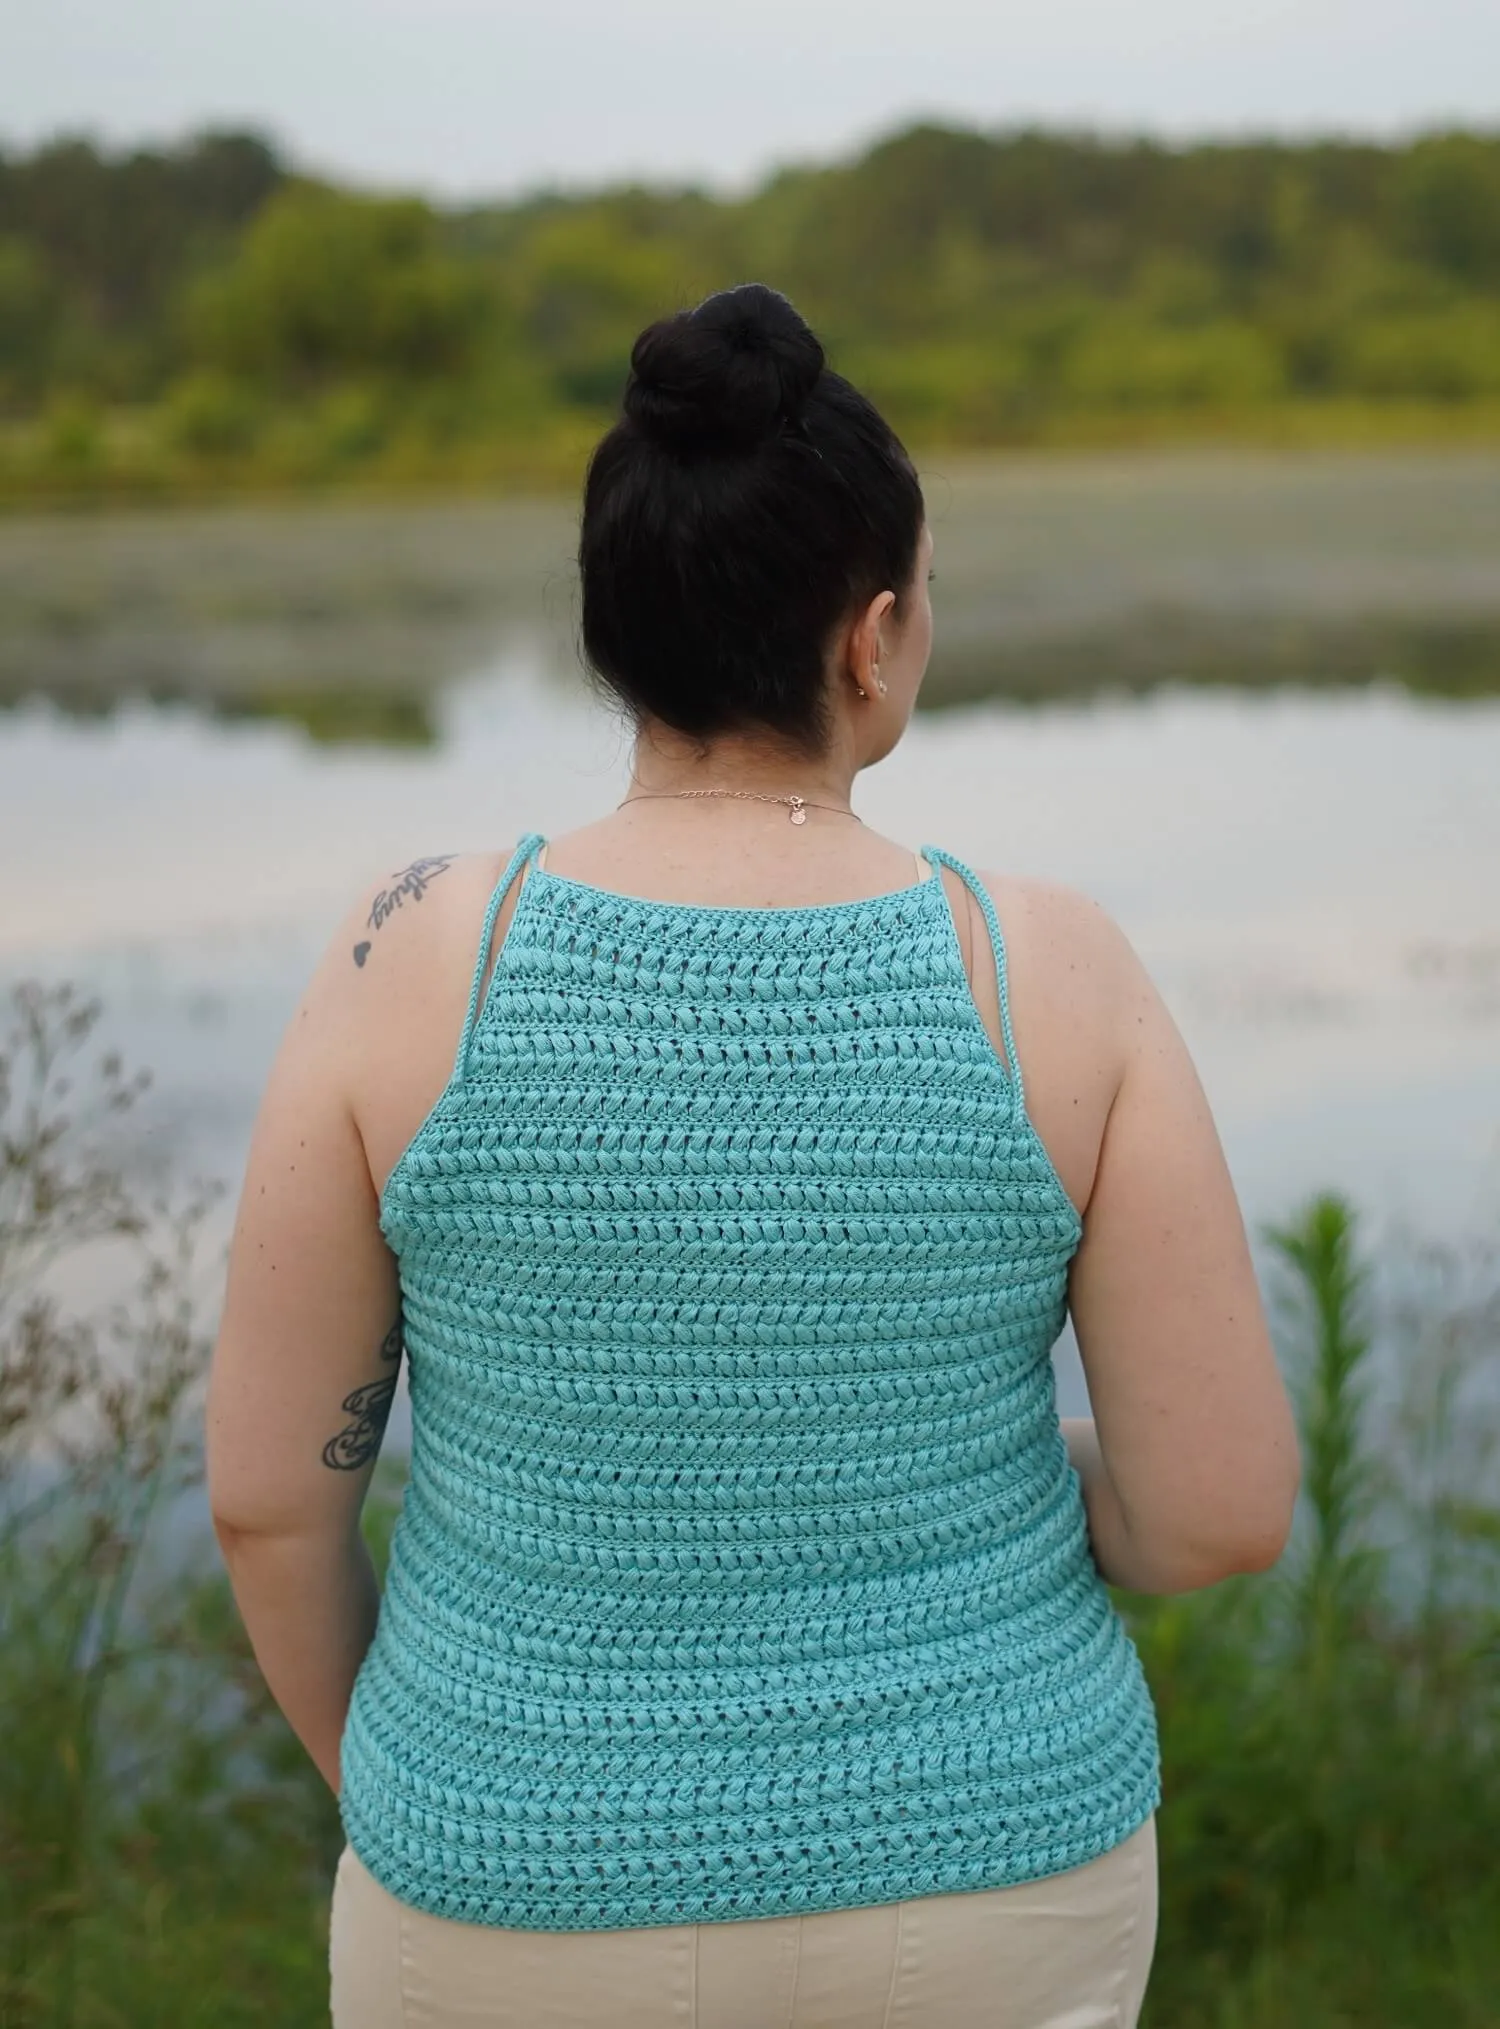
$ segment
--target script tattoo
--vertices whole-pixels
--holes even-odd
[[[358,1387],[345,1397],[340,1407],[354,1419],[325,1444],[321,1453],[324,1464],[334,1470],[351,1471],[360,1469],[378,1454],[394,1397],[403,1343],[403,1321],[400,1312],[381,1345],[378,1357],[394,1370],[388,1375]]]
[[[380,889],[375,896],[367,920],[372,934],[380,929],[407,900],[420,901],[433,880],[450,867],[457,855],[444,854],[418,858],[394,875],[390,887]],[[362,940],[353,947],[355,965],[363,967],[371,947],[369,940]]]

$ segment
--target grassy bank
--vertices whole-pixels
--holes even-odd
[[[381,502],[555,498],[577,500],[589,452],[612,419],[609,411],[564,415],[523,430],[488,435],[481,422],[461,432],[433,437],[398,420],[375,435],[348,431],[340,404],[278,410],[253,446],[223,451],[185,448],[162,413],[149,410],[107,410],[85,402],[66,402],[46,416],[0,425],[0,513],[316,501]],[[928,436],[912,445],[919,468],[997,454],[1199,450],[1390,452],[1500,451],[1500,400],[1383,402],[1353,398],[1175,409],[1063,412],[991,432],[977,442],[960,434]]]
[[[0,2017],[5,2029],[234,2029],[325,2021],[327,1891],[339,1836],[333,1804],[266,1698],[217,1571],[173,1562],[166,1548],[198,1497],[197,1401],[218,1264],[202,1259],[193,1195],[145,1205],[125,1186],[116,1152],[140,1085],[97,1044],[98,1008],[65,991],[23,988],[14,996],[0,1036],[0,1727]],[[1161,1822],[1163,1923],[1147,2019],[1152,2029],[1491,2029],[1500,1982],[1500,1914],[1493,1859],[1500,1823],[1500,1510],[1493,1504],[1500,1300],[1495,1263],[1417,1251],[1399,1281],[1374,1279],[1353,1210],[1325,1197],[1266,1237],[1266,1271],[1301,1412],[1306,1494],[1294,1544],[1277,1572],[1172,1601],[1125,1600],[1161,1710],[1166,1796]],[[107,1256],[119,1302],[70,1304]],[[389,1484],[368,1514],[378,1556],[398,1491]]]

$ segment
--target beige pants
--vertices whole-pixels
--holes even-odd
[[[330,1929],[333,2029],[1134,2029],[1155,1946],[1157,1905],[1155,1824],[1150,1819],[1120,1846],[1082,1867],[1022,1886],[925,1896],[891,1904],[797,1916],[580,1932],[542,1932],[469,1925],[415,1911],[382,1889],[347,1846],[337,1869]]]

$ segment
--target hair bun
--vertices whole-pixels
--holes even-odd
[[[746,284],[711,296],[696,308],[659,321],[642,333],[633,350],[624,400],[625,414],[646,436],[673,450],[747,449],[771,437],[784,422],[796,422],[823,368],[825,356],[821,344],[787,298],[763,284]]]

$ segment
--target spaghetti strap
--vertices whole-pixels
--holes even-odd
[[[940,847],[926,845],[921,849],[927,857],[948,866],[962,878],[982,910],[989,934],[996,971],[999,1005],[1008,1071],[1021,1111],[1025,1108],[1024,1081],[1014,1039],[1009,1005],[1008,970],[1005,942],[993,901],[985,885],[966,862]]]
[[[483,921],[467,1009],[454,1065],[453,1078],[461,1083],[464,1075],[495,923],[499,910],[516,874],[530,859],[537,848],[546,846],[544,836],[538,832],[527,832],[518,842],[488,901]]]

